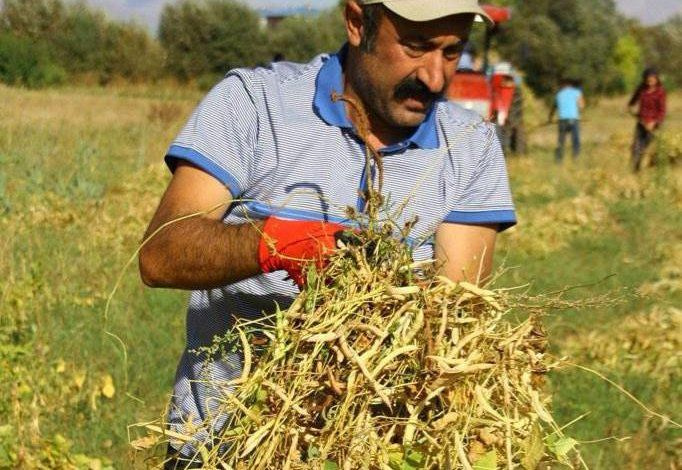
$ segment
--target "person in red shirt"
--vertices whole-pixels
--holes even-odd
[[[656,132],[663,122],[666,112],[666,94],[656,69],[648,68],[643,72],[642,81],[631,98],[628,104],[630,112],[638,118],[632,149],[632,162],[634,171],[638,172],[641,167],[643,154],[652,141]]]

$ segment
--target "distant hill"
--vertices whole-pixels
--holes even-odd
[[[677,14],[682,14],[682,0],[616,0],[619,10],[625,15],[639,19],[643,23],[647,25],[654,25],[662,22]]]

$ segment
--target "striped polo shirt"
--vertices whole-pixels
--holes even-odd
[[[365,174],[366,150],[349,120],[343,102],[332,100],[332,93],[343,93],[343,53],[317,56],[309,64],[276,63],[267,68],[232,70],[200,103],[168,151],[166,161],[172,171],[179,159],[193,163],[225,184],[235,201],[224,215],[224,224],[240,224],[271,216],[300,220],[323,220],[349,224],[346,216],[349,206],[361,212],[365,204],[359,193],[371,178],[378,178],[374,166]],[[479,116],[447,101],[436,102],[422,123],[407,140],[382,149],[384,168],[383,193],[388,204],[382,216],[401,225],[419,216],[411,237],[415,260],[433,257],[433,235],[440,223],[479,224],[499,224],[501,230],[516,223],[503,154],[493,125],[481,120]],[[205,348],[231,328],[234,317],[255,318],[289,306],[299,290],[281,271],[253,277],[218,289],[194,291],[190,297],[187,319],[187,344],[179,364],[169,420],[177,432],[190,432],[182,423],[203,424],[195,438],[205,440],[211,427],[220,429],[227,418],[216,409],[217,398],[229,392],[220,383],[240,376],[241,357],[238,351],[221,357],[208,357]],[[194,447],[187,443],[181,451],[189,454]]]

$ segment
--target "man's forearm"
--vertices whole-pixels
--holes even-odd
[[[239,225],[226,225],[222,221],[203,217],[197,217],[171,224],[149,238],[156,228],[150,230],[145,236],[146,242],[140,252],[139,260],[142,279],[148,286],[184,289],[207,289],[221,287],[261,273],[258,261],[258,246],[261,236],[262,223],[258,222]]]

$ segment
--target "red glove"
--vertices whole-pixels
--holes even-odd
[[[289,275],[300,287],[304,285],[303,271],[306,265],[312,262],[318,268],[323,268],[326,264],[327,258],[336,249],[336,240],[335,235],[346,228],[340,224],[318,221],[303,221],[285,220],[274,217],[270,217],[265,220],[263,232],[259,245],[259,265],[264,273],[285,270]]]

